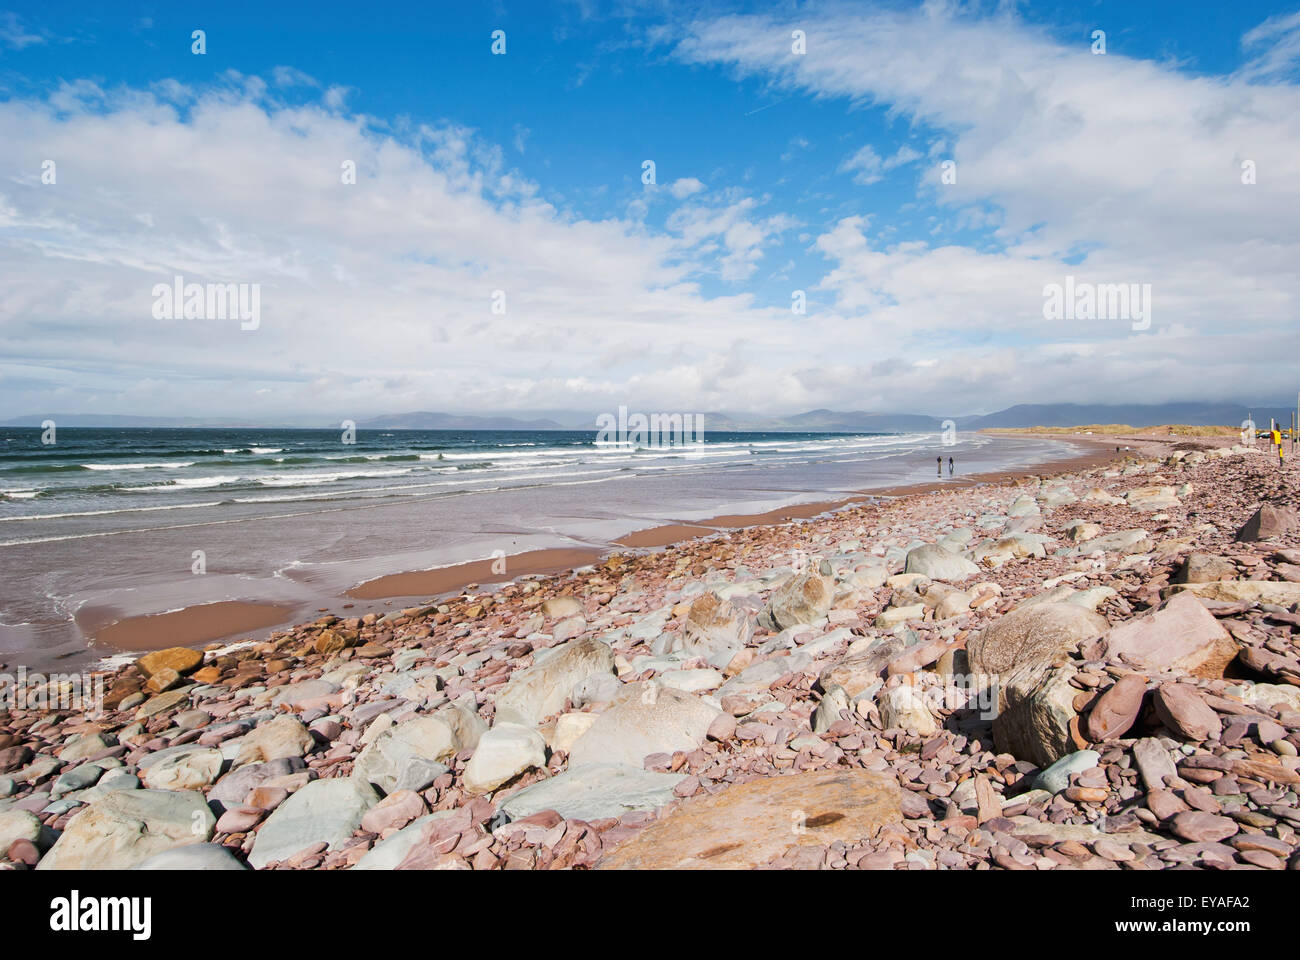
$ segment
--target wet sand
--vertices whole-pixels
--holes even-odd
[[[710,535],[718,532],[716,527],[703,524],[669,524],[636,531],[613,541],[615,545],[626,547],[631,549],[664,547],[686,540]]]
[[[164,649],[178,645],[194,646],[232,636],[282,625],[295,616],[296,608],[290,606],[234,601],[225,601],[194,606],[171,612],[115,620],[105,623],[105,619],[112,617],[112,611],[101,609],[81,610],[77,616],[78,625],[92,640],[93,645],[111,653]]]
[[[594,562],[606,551],[598,549],[559,548],[532,551],[501,558],[480,560],[422,571],[413,571],[382,576],[365,582],[347,591],[346,596],[362,600],[402,597],[434,597],[456,592],[474,583],[503,583],[525,575],[558,573]]]

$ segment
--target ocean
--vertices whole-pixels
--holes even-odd
[[[935,456],[954,456],[959,474],[1010,468],[1072,455],[1074,447],[1048,440],[963,435],[950,447],[936,434],[707,433],[703,443],[663,449],[599,443],[596,431],[473,431],[361,430],[349,444],[341,431],[294,429],[58,429],[56,444],[45,445],[37,428],[0,428],[0,652],[27,663],[94,659],[86,640],[95,627],[114,620],[233,599],[290,606],[304,618],[359,582],[382,575],[546,548],[600,546],[637,529],[725,514],[763,512],[793,503],[827,500],[866,489],[933,480]]]

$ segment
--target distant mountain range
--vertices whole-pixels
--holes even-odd
[[[704,432],[719,431],[807,432],[929,432],[940,431],[948,418],[961,430],[1016,427],[1063,427],[1102,424],[1124,424],[1135,427],[1171,424],[1239,426],[1250,414],[1257,424],[1267,424],[1270,417],[1287,424],[1292,411],[1283,404],[1186,403],[1107,405],[1103,404],[1021,404],[987,415],[938,416],[925,414],[816,410],[778,418],[721,412],[703,413]],[[572,411],[547,411],[549,418],[527,419],[503,415],[471,415],[421,411],[378,416],[356,422],[358,429],[525,430],[596,430],[596,416]],[[214,418],[179,418],[85,414],[50,414],[25,416],[4,421],[1,426],[39,427],[47,418],[61,427],[259,428],[292,426],[337,429],[340,422],[255,423]]]
[[[357,422],[357,429],[413,429],[436,430],[563,430],[568,428],[554,420],[546,419],[525,420],[503,416],[483,416],[461,415],[431,412],[415,412],[377,417]]]

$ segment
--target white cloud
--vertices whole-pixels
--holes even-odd
[[[867,185],[877,182],[882,179],[883,160],[870,145],[864,145],[855,153],[844,160],[840,167],[841,172],[854,172],[853,182],[863,185]]]
[[[673,197],[680,200],[684,199],[705,189],[705,185],[699,180],[695,178],[680,178],[671,184],[670,191]]]
[[[840,172],[854,172],[853,181],[860,185],[869,185],[881,181],[885,173],[920,158],[921,154],[904,143],[894,154],[887,158],[881,158],[870,145],[865,145],[843,161],[839,168]]]
[[[278,66],[272,69],[272,78],[276,86],[283,88],[300,87],[318,87],[319,83],[314,78],[302,71],[288,66]]]
[[[1252,59],[1239,71],[1239,76],[1252,80],[1269,79],[1282,79],[1295,71],[1300,62],[1300,10],[1289,15],[1271,17],[1244,35],[1242,39],[1242,48],[1252,55]]]
[[[763,217],[752,216],[760,204],[755,198],[734,196],[717,205],[698,203],[685,204],[671,214],[667,222],[668,230],[680,237],[684,248],[697,252],[717,250],[719,254],[719,275],[726,282],[737,283],[748,279],[754,274],[767,246],[781,234],[795,225],[793,219],[780,214]]]

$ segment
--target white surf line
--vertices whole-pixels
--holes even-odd
[[[378,508],[449,499],[459,496],[474,495],[486,492],[498,492],[501,487],[486,491],[456,491],[440,496],[404,499],[400,501],[386,500],[375,503],[361,503],[339,508],[304,511],[283,514],[261,515],[179,524],[163,527],[135,528],[41,538],[32,538],[0,542],[0,547],[21,546],[128,534],[155,533],[208,526],[234,524],[260,520],[276,520],[345,512],[353,510]],[[616,474],[609,477],[562,483],[525,484],[504,489],[511,490],[532,489],[542,487],[580,485],[606,482],[610,480],[625,479],[633,475]]]

